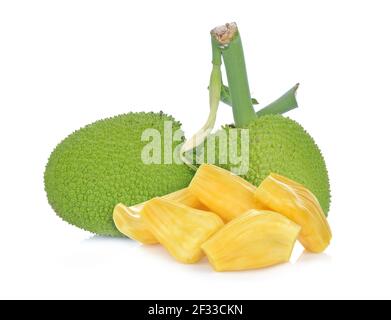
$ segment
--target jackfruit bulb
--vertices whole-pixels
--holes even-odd
[[[144,206],[148,201],[128,208],[122,204],[118,204],[114,209],[113,214],[113,220],[118,230],[124,235],[143,244],[155,244],[159,243],[158,241],[148,229],[148,228],[143,222],[141,218],[141,212]],[[195,196],[193,196],[187,188],[185,188],[161,197],[163,199],[173,201],[187,206],[193,208],[201,210],[208,210]]]
[[[271,173],[276,173],[298,182],[306,187],[317,197],[325,215],[328,213],[330,204],[330,190],[328,174],[325,162],[321,152],[313,139],[303,128],[300,124],[286,117],[279,115],[266,115],[258,118],[249,124],[249,126],[245,129],[249,129],[249,158],[249,169],[241,176],[255,186],[259,186],[262,181]],[[215,134],[216,149],[215,160],[219,166],[229,170],[240,167],[232,162],[230,158],[232,155],[227,153],[222,157],[221,153],[225,150],[230,150],[226,141],[227,148],[222,149],[221,146],[224,145],[219,137],[219,132]],[[239,135],[237,152],[244,162],[246,157],[243,157],[241,143],[241,134],[239,130],[238,134]],[[221,130],[229,131],[233,129],[227,126]],[[218,162],[221,159],[227,159],[226,163]]]
[[[162,151],[160,164],[146,164],[142,161],[141,154],[148,141],[141,141],[142,134],[147,129],[154,129],[154,133],[160,133],[160,142],[163,147],[170,146],[173,151],[182,142],[171,139],[163,134],[164,126],[166,121],[172,122],[173,133],[180,128],[180,123],[170,116],[160,113],[129,113],[98,121],[79,130],[70,135],[57,146],[49,158],[44,176],[45,187],[49,203],[60,217],[71,224],[99,235],[120,236],[121,234],[116,228],[112,218],[113,209],[119,203],[128,206],[136,205],[155,197],[168,194],[188,186],[194,174],[192,170],[183,164],[162,162],[167,159],[167,150]]]
[[[328,246],[332,237],[331,229],[316,197],[306,188],[292,180],[277,174],[271,173],[261,184],[255,193],[255,198],[265,206],[280,213],[301,226],[302,230],[299,238],[304,247],[311,252],[319,253],[324,251]]]
[[[296,239],[300,231],[300,227],[292,221],[276,212],[261,210],[251,210],[231,221],[218,231],[207,241],[202,246],[203,251],[205,252],[210,262],[216,271],[231,271],[252,269],[265,267],[289,261]]]
[[[255,208],[260,209],[264,208],[261,203],[256,201],[255,196],[256,187],[240,177],[235,175],[228,171],[216,166],[208,164],[202,164],[198,169],[188,189],[201,202],[221,217],[223,221],[227,222],[241,215],[247,211]]]
[[[174,201],[161,198],[156,198],[147,202],[144,206],[141,212],[141,219],[147,228],[168,251],[174,258],[183,263],[194,263],[198,261],[202,258],[202,254],[201,245],[224,225],[220,217],[212,212],[195,209]]]

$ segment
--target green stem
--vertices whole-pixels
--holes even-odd
[[[221,54],[220,49],[216,47],[212,53],[212,65],[213,63],[209,84],[209,106],[210,108],[208,118],[207,120],[200,130],[199,130],[188,140],[184,143],[181,149],[180,153],[182,161],[195,171],[198,168],[193,164],[193,160],[188,158],[188,152],[196,148],[200,145],[203,144],[206,139],[211,133],[215,125],[218,107],[219,105],[222,88],[221,61]]]
[[[217,45],[215,44],[215,40],[212,36],[211,43],[212,41],[212,64],[215,66],[221,66],[222,62],[222,58],[221,57],[222,53],[221,52],[221,48]]]
[[[221,96],[221,102],[222,102],[232,107],[232,101],[230,93],[228,86],[223,85],[222,87]],[[254,105],[258,105],[259,103],[255,98],[251,98],[253,106]]]
[[[236,127],[245,127],[257,117],[253,107],[249,86],[242,44],[239,32],[235,23],[230,23],[212,30],[212,42],[213,52],[217,52],[217,48],[221,51],[227,76],[229,90],[232,101],[233,114]]]
[[[259,117],[264,115],[273,114],[283,114],[289,111],[298,107],[298,104],[296,98],[296,94],[299,84],[296,85],[280,97],[265,107],[256,112],[258,118]],[[228,87],[222,84],[222,88],[220,100],[229,106],[232,106],[232,101]],[[252,98],[253,105],[257,105],[260,103],[254,98]]]
[[[296,84],[296,85],[283,95],[279,98],[262,109],[260,110],[256,113],[258,117],[261,116],[271,114],[282,114],[295,108],[298,106],[296,98],[296,92],[300,84]]]

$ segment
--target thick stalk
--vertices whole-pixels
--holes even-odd
[[[249,87],[242,44],[239,32],[235,23],[231,23],[216,28],[211,31],[212,39],[212,46],[221,50],[227,76],[229,90],[232,101],[233,114],[236,127],[245,127],[256,118],[256,114],[254,110]]]

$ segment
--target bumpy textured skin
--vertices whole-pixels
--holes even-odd
[[[154,197],[164,195],[185,187],[189,184],[194,174],[185,164],[158,164],[146,165],[141,160],[141,150],[148,142],[141,141],[141,133],[148,128],[153,128],[161,132],[163,146],[163,135],[164,121],[173,121],[173,132],[180,128],[180,123],[173,118],[162,113],[130,113],[98,121],[79,130],[70,135],[57,146],[51,155],[44,175],[45,187],[49,203],[60,217],[71,224],[86,230],[100,235],[121,236],[112,219],[113,208],[119,203],[129,206],[141,203]],[[179,142],[173,142],[174,149]]]
[[[329,210],[330,202],[330,188],[328,174],[325,162],[321,152],[311,136],[304,130],[302,126],[295,121],[280,115],[265,115],[252,122],[248,128],[250,131],[250,169],[247,174],[242,177],[256,186],[257,186],[272,172],[285,176],[302,184],[314,193],[318,199],[326,216]],[[220,166],[229,169],[231,165],[220,164]],[[224,130],[230,130],[227,126]]]

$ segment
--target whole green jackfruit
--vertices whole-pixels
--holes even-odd
[[[330,204],[330,188],[328,174],[324,159],[320,150],[311,136],[304,130],[302,126],[295,121],[281,115],[266,115],[258,118],[249,124],[249,170],[242,177],[254,185],[259,186],[262,181],[271,173],[276,173],[287,177],[302,184],[314,193],[318,199],[322,208],[327,216]],[[237,165],[229,163],[216,163],[222,167],[229,170]],[[216,159],[219,160],[219,139],[217,132],[216,137]],[[241,153],[240,140],[239,138],[238,154]],[[221,130],[230,130],[231,128],[227,126]]]
[[[117,236],[121,235],[115,226],[112,217],[113,210],[116,204],[120,203],[129,206],[141,203],[157,196],[161,196],[186,187],[192,179],[194,173],[185,164],[144,164],[141,159],[141,154],[144,147],[148,142],[142,141],[141,136],[145,129],[155,129],[160,132],[162,147],[164,143],[164,121],[172,121],[173,133],[182,126],[173,117],[160,113],[130,113],[98,121],[79,130],[70,135],[57,146],[49,158],[44,176],[45,187],[49,203],[60,217],[71,224],[91,232],[101,235]],[[172,151],[180,142],[172,140]]]

